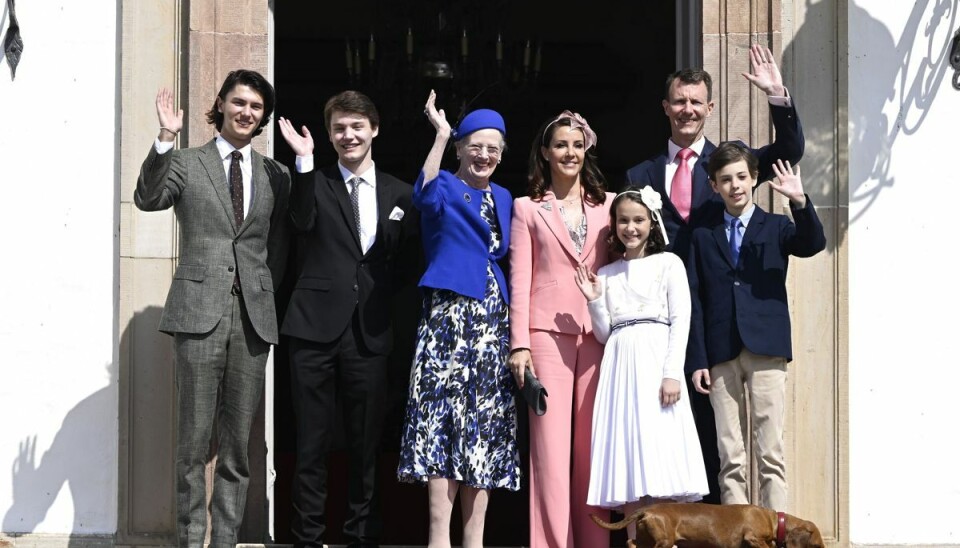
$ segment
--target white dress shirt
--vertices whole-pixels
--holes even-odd
[[[338,161],[338,167],[343,178],[348,195],[352,192],[352,185],[349,181],[356,176],[364,180],[358,187],[359,192],[358,201],[360,216],[360,240],[363,253],[367,252],[375,242],[378,219],[378,207],[376,195],[376,175],[375,164],[371,163],[370,167],[364,172],[355,174],[345,167]],[[313,156],[296,156],[295,166],[297,173],[305,173],[314,170]]]
[[[360,240],[363,253],[367,252],[375,242],[377,226],[378,207],[376,195],[376,177],[375,166],[371,163],[370,167],[362,173],[354,174],[338,161],[338,167],[345,182],[348,194],[352,191],[351,178],[360,177],[363,181],[354,191],[359,191],[358,201],[360,217]]]
[[[243,184],[244,212],[244,217],[248,216],[252,197],[252,147],[250,143],[239,149],[237,149],[219,135],[216,138],[215,143],[221,158],[226,179],[228,186],[227,191],[229,196],[230,190],[229,186],[230,174],[231,154],[234,150],[239,150],[243,156],[240,162],[240,166]],[[173,148],[174,142],[165,142],[155,139],[155,151],[159,154],[164,154]]]

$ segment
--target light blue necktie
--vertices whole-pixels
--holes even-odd
[[[738,218],[733,218],[730,222],[729,247],[734,266],[738,263],[739,256],[742,239],[739,229],[741,223]]]

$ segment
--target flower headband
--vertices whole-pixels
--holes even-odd
[[[579,129],[583,132],[585,139],[585,149],[589,149],[597,144],[597,137],[595,133],[584,118],[577,113],[565,110],[547,125],[544,130],[544,134],[541,139],[542,143],[546,140],[547,133],[550,127],[565,118],[570,120],[570,129]],[[543,146],[547,146],[550,144],[545,142]]]
[[[662,200],[660,194],[650,186],[648,185],[639,190],[629,189],[617,194],[616,199],[623,195],[632,194],[639,195],[641,202],[649,209],[659,225],[665,244],[670,244],[661,215],[661,210],[663,206]]]

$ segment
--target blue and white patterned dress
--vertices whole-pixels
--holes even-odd
[[[480,301],[445,289],[432,289],[425,301],[425,314],[418,327],[418,342],[412,372],[397,478],[406,482],[424,482],[432,477],[446,478],[477,488],[504,488],[517,491],[520,486],[520,464],[517,443],[517,420],[512,377],[506,363],[509,352],[508,308],[491,269],[488,263],[484,300]],[[491,254],[501,246],[500,226],[497,222],[492,194],[484,192],[480,215],[491,227],[490,249]]]

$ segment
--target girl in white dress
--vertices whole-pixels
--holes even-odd
[[[611,248],[623,258],[601,268],[596,275],[582,265],[577,272],[578,285],[588,300],[595,337],[605,346],[593,416],[590,483],[587,504],[611,508],[621,507],[626,515],[656,500],[696,501],[709,492],[699,441],[683,379],[685,354],[690,322],[691,300],[684,264],[676,255],[665,251],[667,240],[660,215],[661,197],[648,185],[642,189],[629,189],[617,195],[611,206]]]

